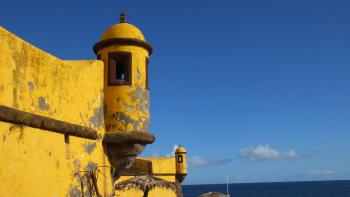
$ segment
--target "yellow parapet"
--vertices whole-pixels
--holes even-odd
[[[110,166],[107,158],[104,153],[102,143],[102,136],[104,132],[103,99],[103,63],[97,60],[81,61],[63,61],[33,46],[0,27],[0,105],[1,109],[11,109],[18,115],[6,114],[0,122],[1,139],[0,144],[0,196],[77,196],[81,197],[81,193],[89,192],[86,183],[82,192],[80,181],[85,179],[84,175],[97,169],[100,173],[107,177],[96,181],[101,195],[107,195],[111,193],[112,184],[110,180],[109,168],[102,166]],[[80,128],[84,131],[92,130],[96,132],[95,139],[90,139],[57,133],[66,126],[78,126],[70,128]],[[43,127],[47,129],[58,127],[54,132],[37,127]],[[8,117],[12,117],[14,122],[9,122]],[[16,121],[23,121],[18,124],[12,124]],[[52,125],[53,121],[57,122],[56,126]]]

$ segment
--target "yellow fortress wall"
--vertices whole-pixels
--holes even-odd
[[[103,128],[103,90],[103,63],[97,60],[81,61],[63,61],[25,42],[4,29],[0,27],[0,38],[1,42],[0,49],[0,71],[1,75],[0,80],[0,89],[1,95],[0,100],[0,104],[24,111],[31,112],[44,116],[52,117],[61,120],[95,128],[96,129]]]
[[[0,105],[14,108],[20,110],[96,129],[100,137],[96,140],[91,140],[70,136],[65,139],[65,135],[44,130],[6,123],[0,121],[1,138],[0,143],[0,196],[39,196],[80,196],[80,184],[72,174],[85,169],[88,165],[94,168],[98,166],[109,166],[108,161],[105,157],[102,146],[101,139],[104,130],[103,113],[103,65],[101,61],[63,61],[25,42],[4,29],[0,27],[0,74]],[[111,181],[99,181],[100,194],[106,194],[111,191]],[[105,176],[109,177],[109,168],[99,168]]]
[[[149,110],[148,59],[152,49],[138,28],[125,22],[125,15],[121,14],[121,23],[110,27],[93,48],[99,60],[80,60],[70,61],[62,60],[35,47],[0,27],[0,197],[5,196],[34,197],[38,196],[59,197],[82,197],[97,196],[101,197],[120,196],[170,196],[182,196],[180,185],[187,173],[186,158],[186,151],[180,146],[175,157],[165,158],[136,158],[147,145],[156,140],[149,130],[150,115]],[[169,187],[155,187],[146,192],[133,188],[122,190],[114,190],[126,182],[136,179],[152,178]],[[129,61],[127,65],[130,69],[122,79],[113,79],[120,68],[111,68],[111,62],[117,64],[121,54],[128,54]],[[182,160],[178,159],[180,153]]]

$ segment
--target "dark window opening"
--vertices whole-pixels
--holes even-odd
[[[148,75],[149,77],[148,73],[149,67],[148,68],[149,63],[149,59],[146,57],[145,65],[146,67],[146,80],[145,78],[146,82],[145,80],[146,88],[148,91],[149,89],[149,82]]]
[[[131,54],[126,52],[115,52],[113,53],[109,53],[108,72],[108,85],[116,86],[117,85],[131,85]]]
[[[183,162],[183,158],[182,155],[178,155],[178,163],[182,163]]]
[[[116,74],[115,79],[118,80],[129,80],[128,78],[127,71],[128,67],[125,61],[121,60],[116,59],[118,60],[113,60],[116,66]]]

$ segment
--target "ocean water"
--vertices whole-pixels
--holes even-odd
[[[229,184],[229,189],[231,197],[350,197],[350,181],[310,181],[306,182],[286,182],[264,183],[255,183],[233,184]],[[226,184],[212,184],[208,185],[183,185],[183,192],[185,197],[197,197],[198,195],[213,191],[222,193],[226,194]]]

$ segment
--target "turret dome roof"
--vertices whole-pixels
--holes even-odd
[[[135,26],[131,24],[123,22],[124,23],[119,23],[112,26],[107,29],[103,34],[100,39],[100,41],[105,40],[117,38],[128,38],[135,39],[143,41],[145,41],[144,35],[142,33],[140,29],[139,29]]]
[[[114,25],[110,27],[104,32],[99,41],[92,47],[96,55],[99,51],[109,46],[116,45],[129,45],[141,47],[147,50],[149,54],[151,54],[153,50],[152,46],[148,43],[146,41],[143,34],[140,29],[139,29],[135,26],[126,22],[125,18],[125,14],[123,11],[120,16],[120,23]]]
[[[175,154],[183,153],[186,153],[186,151],[184,147],[180,146],[176,149]]]

